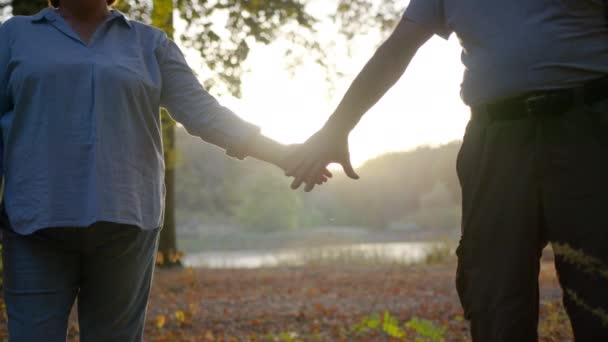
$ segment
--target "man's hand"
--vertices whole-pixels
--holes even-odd
[[[316,181],[320,175],[324,175],[327,171],[327,166],[332,163],[337,163],[341,165],[347,176],[353,179],[359,179],[351,163],[348,142],[348,133],[326,127],[315,134],[304,144],[296,148],[296,152],[288,158],[288,169],[286,175],[295,177],[292,185],[292,189],[297,189],[305,182],[305,191],[309,192],[313,190],[315,185],[320,183]]]

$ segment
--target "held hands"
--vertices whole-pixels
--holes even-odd
[[[305,191],[309,192],[313,190],[315,186],[325,184],[333,175],[326,167],[332,163],[338,163],[342,166],[347,176],[353,179],[359,179],[351,163],[348,145],[348,131],[341,129],[332,128],[332,124],[325,127],[310,138],[305,144],[283,145],[262,135],[255,136],[248,144],[243,155],[248,155],[260,160],[273,164],[281,168],[287,176],[295,178],[291,186],[295,190],[305,183]],[[242,154],[226,151],[230,155],[238,156]]]
[[[277,166],[287,173],[298,165],[298,159],[294,158],[304,146],[299,145],[283,145],[269,138],[262,135],[257,135],[248,142],[246,147],[241,147],[234,150],[227,150],[227,155],[235,157],[241,157],[250,156]],[[313,184],[306,184],[309,186],[321,185],[328,181],[332,176],[325,166],[318,169],[317,173],[306,179]]]
[[[294,166],[297,161],[295,157],[304,146],[301,144],[295,144],[291,145],[285,146],[283,153],[280,159],[275,165],[279,166],[287,175]],[[333,175],[326,167],[322,167],[317,174],[310,178],[310,182],[315,183],[311,186],[318,185],[322,185],[328,181]]]
[[[287,157],[283,169],[286,170],[286,176],[295,178],[291,187],[295,190],[305,183],[305,191],[308,192],[312,191],[316,185],[320,185],[324,183],[331,177],[331,173],[327,170],[327,166],[332,163],[337,163],[341,165],[347,176],[355,180],[359,179],[351,163],[348,142],[348,132],[326,126],[310,138],[303,145],[291,145],[294,152]]]

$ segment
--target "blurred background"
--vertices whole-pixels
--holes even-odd
[[[220,150],[188,135],[166,112],[162,112],[167,184],[166,210],[146,327],[146,341],[467,341],[468,329],[453,285],[455,269],[454,250],[460,235],[460,191],[454,164],[469,113],[459,96],[463,68],[456,36],[447,41],[434,37],[420,50],[402,79],[364,118],[350,136],[351,154],[362,180],[350,181],[337,169],[333,181],[309,194],[288,189],[290,182],[279,169],[254,160],[237,161],[229,158]],[[224,104],[245,119],[262,127],[264,134],[286,144],[301,143],[323,125],[355,76],[399,21],[409,1],[405,0],[119,0],[116,7],[133,19],[159,27],[178,42],[203,85]],[[569,341],[572,337],[560,300],[561,293],[549,258],[545,260],[541,274],[541,341]],[[46,0],[0,0],[0,22],[14,15],[33,15],[47,6]],[[78,325],[73,315],[70,322],[70,341],[78,341]],[[0,316],[0,341],[6,338],[6,316]]]
[[[375,108],[369,112],[351,136],[351,154],[363,180],[356,182],[346,180],[338,169],[335,180],[311,194],[289,191],[289,182],[279,170],[249,159],[242,163],[229,159],[220,151],[189,135],[166,116],[165,140],[168,175],[167,222],[161,247],[170,264],[178,250],[186,253],[185,261],[193,265],[218,262],[219,254],[191,256],[200,252],[247,251],[248,261],[258,251],[349,244],[454,241],[459,235],[459,188],[455,173],[455,158],[469,113],[459,98],[459,86],[463,68],[459,61],[460,48],[455,37],[448,41],[434,37],[418,54],[404,77]],[[161,27],[182,45],[190,64],[207,88],[225,105],[247,120],[262,127],[264,134],[283,143],[301,143],[322,126],[357,73],[391,31],[401,16],[408,1],[346,0],[231,0],[215,1],[121,0],[116,6],[130,17]],[[35,13],[47,3],[43,0],[0,0],[4,16]],[[225,254],[226,263],[237,262],[238,255]]]

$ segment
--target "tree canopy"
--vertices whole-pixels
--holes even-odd
[[[174,0],[175,16],[185,25],[179,37],[184,46],[198,51],[202,58],[205,73],[203,79],[206,87],[214,92],[240,96],[242,75],[246,71],[243,66],[254,45],[268,45],[280,37],[291,43],[285,57],[286,65],[297,66],[306,61],[313,61],[325,67],[331,74],[329,78],[339,75],[333,67],[333,57],[336,52],[332,46],[321,43],[319,38],[325,34],[322,23],[336,25],[338,35],[335,40],[342,39],[348,41],[360,34],[364,34],[372,30],[387,31],[393,27],[404,7],[403,2],[386,0],[336,0],[332,1],[306,0]],[[152,0],[119,0],[117,7],[133,19],[151,24],[154,4]],[[0,12],[5,19],[11,13],[7,10],[13,5],[29,7],[17,13],[30,13],[46,4],[46,0],[0,0]],[[318,11],[318,7],[323,7],[324,11]]]

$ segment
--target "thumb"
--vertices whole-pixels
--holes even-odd
[[[341,163],[342,166],[344,171],[349,178],[357,180],[360,179],[359,175],[356,173],[354,169],[350,160],[350,157],[347,157],[344,162]]]

